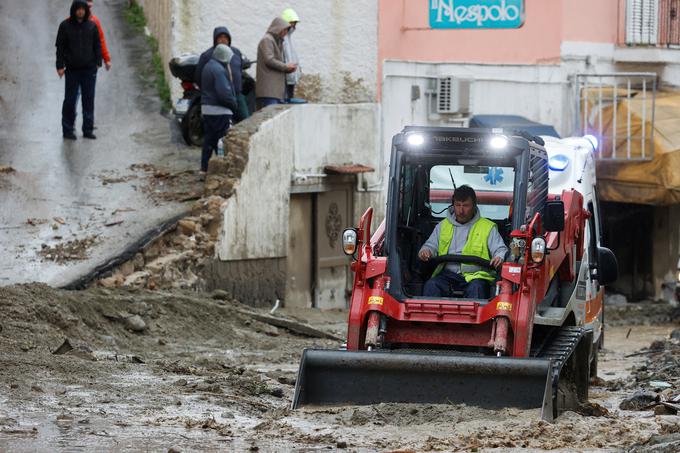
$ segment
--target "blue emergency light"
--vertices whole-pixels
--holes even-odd
[[[563,154],[559,154],[554,156],[550,157],[549,162],[549,168],[550,170],[559,172],[563,171],[568,167],[569,163],[569,158]]]

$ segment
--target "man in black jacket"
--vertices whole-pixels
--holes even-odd
[[[246,97],[243,93],[242,68],[244,58],[238,48],[231,46],[232,38],[228,28],[223,26],[217,26],[213,32],[213,47],[211,47],[201,54],[196,69],[194,81],[201,87],[201,79],[204,66],[209,62],[212,57],[215,47],[219,44],[224,44],[230,47],[234,54],[231,60],[230,64],[233,81],[233,87],[237,96],[238,107],[234,113],[234,121],[239,122],[249,117],[250,114],[248,110]]]
[[[96,77],[97,69],[102,65],[102,54],[100,38],[96,24],[89,20],[90,10],[85,0],[73,0],[70,11],[70,17],[62,22],[59,27],[56,42],[56,69],[60,78],[65,75],[65,97],[62,109],[62,122],[63,138],[73,140],[77,139],[74,132],[76,116],[76,104],[79,90],[82,94],[82,101],[83,119],[82,130],[85,138],[97,139],[93,133],[94,123],[94,104]]]

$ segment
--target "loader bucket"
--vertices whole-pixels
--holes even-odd
[[[491,409],[514,407],[525,409],[541,409],[541,418],[549,421],[553,420],[552,362],[546,359],[466,356],[448,354],[327,350],[305,349],[302,356],[292,405],[293,409],[307,405],[363,405],[387,402],[400,403],[418,403],[463,404]]]

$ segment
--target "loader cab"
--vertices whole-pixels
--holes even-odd
[[[447,215],[455,188],[467,184],[476,191],[480,215],[495,222],[507,246],[510,232],[527,224],[536,212],[544,212],[548,194],[548,174],[547,155],[542,146],[526,137],[508,135],[499,130],[475,129],[408,127],[393,138],[386,224],[386,240],[380,253],[389,257],[387,271],[391,281],[389,289],[390,294],[399,301],[421,298],[425,281],[431,276],[435,266],[419,261],[417,254],[436,226]],[[455,299],[462,299],[461,295],[454,294]]]

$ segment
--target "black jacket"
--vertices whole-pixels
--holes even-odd
[[[93,21],[89,20],[90,14],[89,8],[85,0],[74,0],[70,10],[70,17],[62,22],[59,27],[56,42],[56,69],[84,69],[95,68],[102,65],[102,55],[101,44],[98,30],[96,25]],[[75,15],[77,7],[85,6],[86,13],[82,22],[78,22]]]
[[[238,48],[231,46],[232,40],[230,33],[226,27],[215,27],[213,34],[213,46],[201,54],[196,68],[194,80],[197,85],[201,86],[201,78],[204,66],[211,60],[214,48],[217,44],[217,37],[222,34],[226,34],[229,38],[230,46],[234,54],[230,62],[230,66],[232,71],[233,84],[236,94],[242,94],[242,73],[243,58],[241,52]]]

